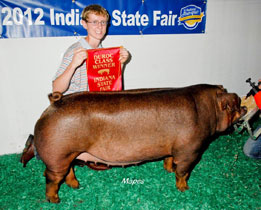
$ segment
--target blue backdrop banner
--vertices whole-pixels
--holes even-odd
[[[18,38],[41,37],[66,36],[82,36],[86,35],[86,31],[81,24],[81,13],[84,7],[90,4],[99,4],[106,8],[110,15],[110,21],[108,31],[108,35],[127,35],[150,34],[176,34],[199,33],[205,33],[206,15],[206,8],[207,0],[54,0],[4,0],[0,0],[0,38]]]

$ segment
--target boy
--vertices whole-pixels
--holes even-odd
[[[53,92],[57,91],[63,93],[64,95],[81,91],[87,91],[88,87],[86,65],[87,54],[86,49],[91,49],[102,48],[101,42],[104,38],[107,31],[107,25],[109,18],[109,14],[104,8],[99,5],[89,5],[83,10],[82,14],[82,18],[81,22],[84,28],[87,32],[87,37],[83,38],[76,43],[69,47],[65,54],[62,62],[55,76],[53,83]],[[120,53],[120,61],[122,65],[127,61],[129,57],[129,53],[125,48],[121,48]]]

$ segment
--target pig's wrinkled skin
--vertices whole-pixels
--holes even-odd
[[[77,189],[80,185],[75,176],[71,162],[77,158],[87,161],[98,162],[114,166],[135,164],[147,161],[165,158],[164,167],[167,171],[176,173],[176,187],[181,191],[188,189],[187,181],[193,166],[198,158],[202,155],[201,149],[207,142],[208,137],[225,130],[246,113],[246,109],[240,106],[240,99],[236,94],[228,93],[220,86],[202,84],[183,88],[171,89],[173,88],[160,89],[136,90],[117,92],[104,92],[96,93],[84,92],[63,96],[59,92],[49,96],[51,104],[44,112],[35,125],[34,141],[35,147],[46,167],[46,196],[49,201],[55,203],[59,202],[58,191],[61,183],[64,179],[66,184]]]

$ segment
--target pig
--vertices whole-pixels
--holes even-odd
[[[136,165],[148,161],[164,159],[164,168],[169,172],[175,172],[176,186],[181,192],[189,189],[187,182],[194,165],[197,163],[203,152],[203,148],[207,145],[211,136],[224,131],[243,116],[246,112],[246,108],[240,106],[241,101],[237,94],[227,92],[221,85],[199,84],[180,88],[140,89],[115,92],[81,92],[64,96],[57,92],[49,95],[51,104],[43,113],[35,125],[34,134],[34,146],[46,167],[45,173],[46,181],[46,197],[49,202],[56,203],[60,202],[58,194],[60,184],[64,181],[69,186],[73,188],[79,188],[79,183],[75,176],[72,162],[77,159],[87,162],[101,163],[110,166],[119,166]]]

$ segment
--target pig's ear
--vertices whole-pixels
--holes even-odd
[[[222,86],[224,85],[217,85],[220,89],[221,90],[217,92],[219,93],[227,93],[227,90]]]

